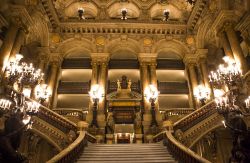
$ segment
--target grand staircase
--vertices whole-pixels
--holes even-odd
[[[166,147],[159,143],[152,143],[150,144],[114,144],[110,145],[106,144],[92,144],[85,148],[79,159],[78,158],[77,163],[99,163],[97,162],[104,163],[137,163],[150,163],[154,162],[165,163],[177,163],[177,162],[168,151]]]

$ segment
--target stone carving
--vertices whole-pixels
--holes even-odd
[[[135,129],[140,129],[142,127],[142,123],[141,112],[139,111],[137,112],[136,112],[134,124],[135,125]]]
[[[107,133],[110,134],[114,133],[114,122],[113,113],[111,112],[109,112],[107,118]]]

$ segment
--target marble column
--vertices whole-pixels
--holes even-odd
[[[198,82],[197,77],[195,70],[195,58],[191,59],[187,58],[184,58],[184,62],[186,66],[186,70],[188,74],[188,76],[189,80],[188,78],[190,84],[189,85],[190,97],[189,101],[191,105],[192,104],[195,109],[196,107],[196,101],[194,97],[194,89],[198,86]]]
[[[102,90],[104,98],[103,96],[103,98],[99,100],[99,105],[97,113],[97,121],[99,128],[102,134],[103,132],[104,134],[106,124],[105,117],[105,108],[106,100],[104,99],[106,99],[105,95],[106,97],[106,92],[107,76],[107,62],[102,62],[100,66],[99,83],[101,91]]]
[[[230,57],[230,58],[234,59],[234,56],[232,50],[230,46],[230,44],[225,33],[225,31],[224,33],[223,31],[219,33],[219,35],[220,41],[224,50],[226,56]]]
[[[18,29],[18,26],[14,24],[11,24],[9,27],[5,37],[3,41],[2,47],[0,49],[0,65],[1,75],[4,70],[4,64],[6,64],[6,61],[7,63],[10,55],[10,51],[11,52],[17,33]]]
[[[51,109],[53,109],[55,101],[56,98],[57,100],[57,97],[55,97],[57,94],[56,90],[58,89],[56,88],[59,75],[61,74],[59,74],[60,70],[59,72],[60,67],[60,63],[57,61],[53,61],[51,62],[51,66],[50,75],[48,81],[48,87],[51,91],[51,92],[50,105],[49,105]]]
[[[10,54],[10,58],[12,57],[16,57],[14,56],[19,53],[22,45],[23,45],[25,38],[25,32],[24,30],[20,28],[18,31],[13,47]]]
[[[225,31],[227,35],[229,42],[231,46],[231,48],[233,52],[234,57],[237,64],[237,65],[241,67],[242,71],[243,74],[247,73],[248,69],[248,65],[245,57],[244,56],[243,52],[241,48],[240,43],[237,37],[236,32],[235,32],[231,23],[226,23],[224,27],[225,27]]]
[[[149,67],[150,71],[150,78],[151,76],[150,81],[151,83],[149,84],[153,84],[157,89],[157,82],[156,69],[156,65],[157,67],[156,61],[151,63],[150,63]]]
[[[91,62],[92,70],[91,85],[91,86],[97,84],[98,82],[98,65],[96,61],[93,61]]]
[[[90,90],[92,86],[98,83],[98,66],[97,61],[92,60],[91,62],[92,70],[91,83]],[[91,98],[89,101],[89,109],[88,113],[86,117],[86,120],[90,125],[93,119],[93,112],[92,110],[93,106],[93,102]]]
[[[152,119],[152,116],[150,110],[151,107],[150,104],[144,96],[144,92],[146,88],[149,84],[149,76],[148,67],[148,63],[146,62],[141,61],[140,63],[140,67],[141,71],[140,71],[142,87],[143,103],[144,109],[143,120],[142,125],[143,123],[144,135],[144,136],[146,140],[146,135],[150,134],[150,127]]]
[[[208,78],[209,73],[208,72],[207,61],[206,59],[208,50],[206,49],[201,49],[197,52],[199,52],[198,57],[198,61],[199,65],[202,75],[203,82],[205,87],[210,89],[210,96],[211,98],[215,97],[213,95],[213,90],[211,85],[209,81],[209,76]]]

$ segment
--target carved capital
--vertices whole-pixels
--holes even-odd
[[[62,55],[59,53],[51,53],[50,58],[50,63],[53,65],[55,65],[59,67],[59,64],[60,66],[63,59]]]
[[[92,64],[103,65],[103,64],[107,65],[109,61],[110,57],[110,54],[108,53],[91,53]]]
[[[194,66],[195,65],[197,60],[196,59],[196,55],[194,54],[186,54],[183,60],[184,64],[188,67],[190,66]]]

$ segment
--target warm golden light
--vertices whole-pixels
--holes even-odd
[[[103,91],[101,89],[99,84],[96,84],[91,86],[91,90],[89,92],[90,97],[94,100],[96,99],[100,100],[103,96]]]
[[[194,90],[194,94],[195,98],[197,98],[199,100],[207,100],[209,98],[210,94],[210,89],[202,85],[198,85]]]
[[[147,100],[148,101],[152,100],[153,99],[154,100],[158,98],[159,92],[155,86],[151,84],[150,86],[149,84],[149,86],[145,88],[144,93],[145,97]]]

